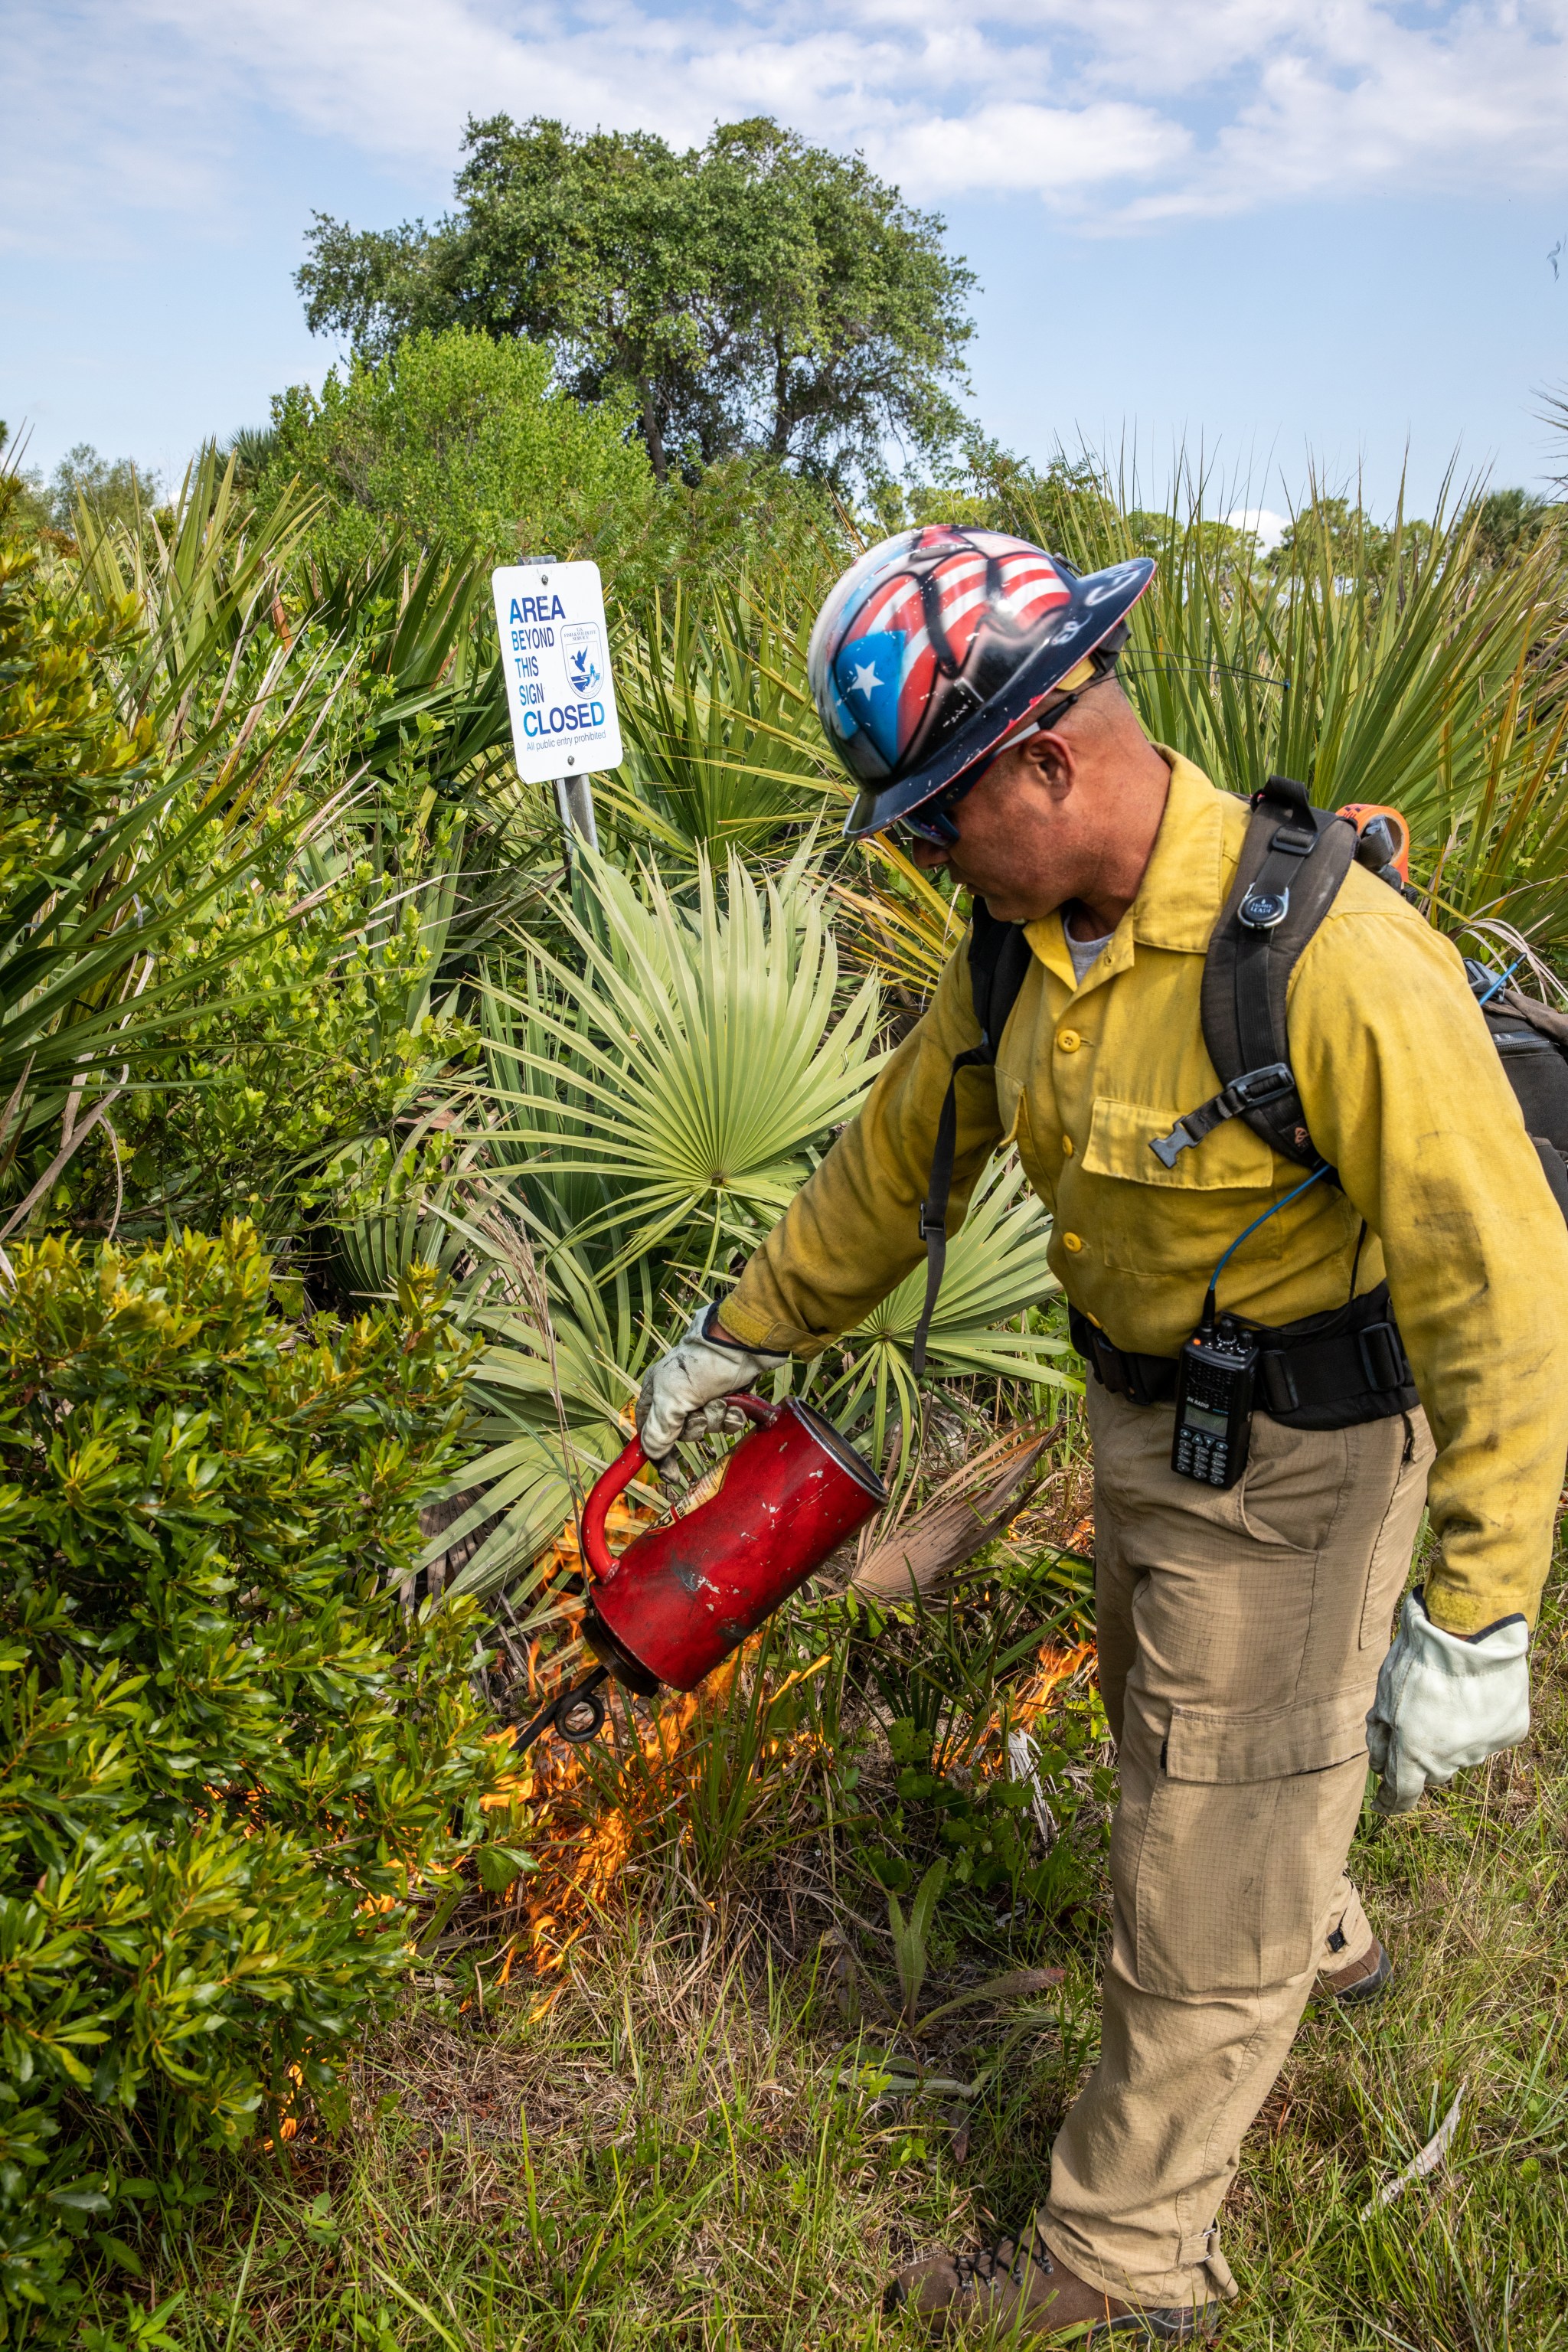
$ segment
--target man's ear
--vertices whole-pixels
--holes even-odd
[[[1060,793],[1070,788],[1076,777],[1078,765],[1076,748],[1066,731],[1043,730],[1020,747],[1036,777],[1054,793]]]

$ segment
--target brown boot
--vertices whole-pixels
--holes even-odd
[[[1394,1973],[1391,1957],[1375,1937],[1368,1950],[1338,1970],[1320,1969],[1319,1985],[1342,2005],[1351,2006],[1369,2002],[1380,1997]]]
[[[1018,2241],[1008,2240],[973,2254],[937,2253],[900,2271],[885,2291],[883,2309],[889,2315],[902,2308],[925,2319],[933,2336],[957,2326],[987,2325],[1010,2342],[1049,2342],[1071,2331],[1075,2343],[1087,2344],[1110,2335],[1139,2335],[1158,2341],[1210,2341],[1217,2327],[1221,2307],[1216,2302],[1193,2307],[1134,2307],[1089,2284],[1053,2255],[1033,2229]]]

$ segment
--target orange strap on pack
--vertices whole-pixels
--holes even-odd
[[[1358,803],[1352,803],[1342,805],[1334,814],[1353,822],[1358,835],[1364,835],[1373,822],[1382,821],[1393,844],[1392,856],[1381,862],[1394,866],[1403,884],[1408,885],[1410,835],[1408,824],[1398,811],[1387,805]]]

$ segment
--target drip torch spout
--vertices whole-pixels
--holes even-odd
[[[521,1756],[551,1727],[571,1744],[584,1744],[595,1738],[606,1718],[606,1705],[597,1687],[608,1678],[608,1668],[601,1664],[579,1684],[557,1696],[517,1734],[513,1753]]]

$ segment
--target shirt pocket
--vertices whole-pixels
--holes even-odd
[[[1182,1150],[1168,1169],[1150,1147],[1174,1128],[1181,1110],[1097,1096],[1080,1165],[1085,1179],[1097,1179],[1094,1220],[1104,1264],[1123,1273],[1187,1276],[1201,1266],[1205,1271],[1275,1196],[1275,1157],[1269,1146],[1238,1118],[1215,1129],[1198,1145]],[[1270,1221],[1245,1247],[1249,1263],[1279,1257],[1283,1244],[1278,1221]]]

